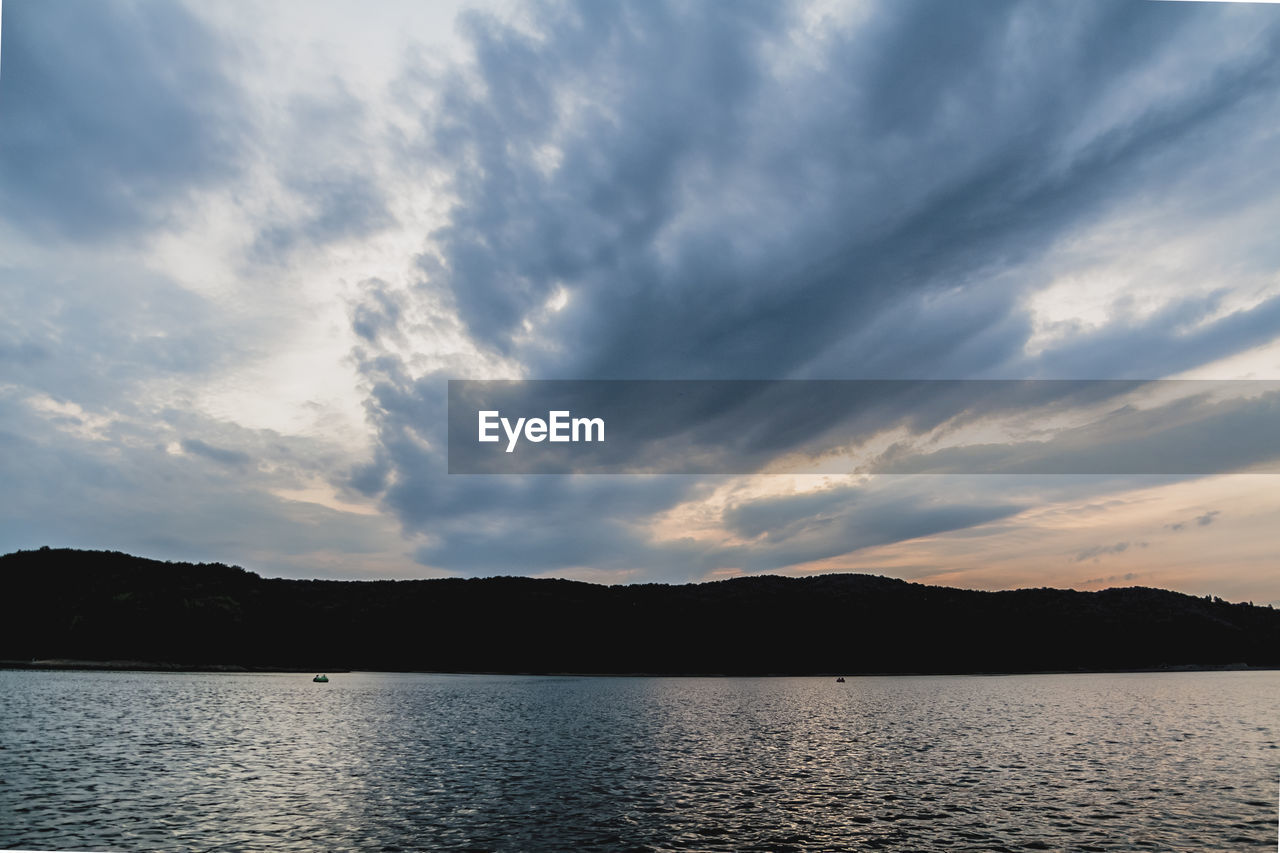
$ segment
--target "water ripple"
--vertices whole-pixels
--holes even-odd
[[[1202,673],[1054,676],[809,679],[663,679],[343,674],[320,686],[304,676],[164,673],[92,673],[0,671],[0,846],[51,849],[515,850],[558,849],[663,851],[686,850],[1235,850],[1274,845],[1280,673]]]

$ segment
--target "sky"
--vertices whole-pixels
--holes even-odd
[[[1280,455],[1238,421],[1196,420],[1200,446],[1263,448],[1234,469],[1208,474],[929,475],[817,472],[716,475],[448,475],[445,457],[447,379],[1280,379],[1280,5],[1069,0],[930,2],[235,2],[6,0],[0,24],[0,551],[46,546],[114,549],[161,559],[237,563],[267,576],[354,578],[532,575],[615,583],[703,581],[756,573],[865,572],[971,588],[1152,586],[1280,605],[1280,478],[1254,469]],[[1276,395],[1241,402],[1275,413]]]

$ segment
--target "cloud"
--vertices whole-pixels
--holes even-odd
[[[1178,77],[1188,83],[1181,97],[1120,99],[1118,88],[1186,40],[1189,27],[1226,27],[1214,12],[1161,6],[966,4],[940,12],[934,3],[877,7],[871,25],[808,42],[780,7],[748,5],[680,15],[660,4],[598,8],[571,4],[546,10],[532,35],[477,16],[470,29],[478,60],[472,75],[433,80],[448,108],[423,136],[461,200],[449,224],[435,233],[426,287],[447,287],[468,330],[481,345],[521,357],[539,375],[752,378],[792,375],[819,365],[846,375],[968,375],[1020,362],[1030,324],[1014,312],[1015,292],[1036,256],[1152,181],[1136,164],[1152,158],[1222,181],[1227,162],[1195,171],[1205,143],[1251,117],[1277,63],[1263,48],[1236,62],[1201,61]],[[573,349],[541,353],[521,325],[561,286],[570,303],[536,336],[575,341]],[[1100,100],[1117,106],[1091,137],[1074,140],[1073,128],[1099,122],[1092,109]],[[1081,356],[1071,349],[1041,360],[1069,374]],[[769,55],[804,50],[808,61],[772,66]]]
[[[239,169],[248,132],[240,94],[225,74],[226,47],[180,4],[163,2],[68,4],[16,0],[4,6],[3,69],[0,87],[0,199],[21,217],[7,217],[9,223],[43,238],[97,240],[184,217],[183,203],[191,191],[228,177]]]
[[[391,289],[387,283],[378,279],[370,279],[362,283],[362,299],[356,302],[352,309],[352,327],[357,336],[368,344],[377,344],[381,334],[396,332],[404,307],[405,296]]]
[[[0,267],[0,365],[7,380],[90,408],[131,409],[145,394],[143,389],[149,384],[177,378],[186,386],[254,355],[271,325],[267,317],[246,319],[233,306],[230,310],[169,278],[128,260],[93,261],[69,258],[53,267],[37,262],[21,266]]]
[[[1123,541],[1110,545],[1104,545],[1092,546],[1081,550],[1072,558],[1071,562],[1084,562],[1090,560],[1097,562],[1104,556],[1122,554],[1130,548],[1131,542]],[[1113,577],[1104,579],[1095,579],[1080,582],[1084,584],[1107,581],[1117,579]],[[1134,547],[1145,548],[1149,544],[1145,541],[1133,543]],[[1131,579],[1135,575],[1126,575],[1123,579]]]
[[[232,468],[244,468],[250,464],[251,458],[248,454],[238,451],[212,446],[198,439],[184,439],[179,443],[184,451],[209,459],[219,464]]]
[[[871,469],[894,473],[942,473],[991,472],[1041,474],[1212,474],[1241,470],[1274,471],[1280,458],[1276,427],[1280,414],[1280,396],[1271,383],[1171,383],[1192,393],[1157,405],[1135,406],[1121,400],[1104,413],[1080,425],[1055,430],[1044,427],[1032,438],[1012,438],[999,443],[975,444],[927,452],[914,452],[914,447],[892,448]],[[1214,399],[1214,390],[1233,390],[1238,393],[1225,399]],[[1039,414],[1029,406],[1028,416]],[[1047,417],[1062,413],[1050,409]]]
[[[288,204],[273,209],[267,223],[262,225],[249,251],[250,258],[267,263],[285,263],[290,252],[300,249],[315,250],[333,243],[366,239],[397,224],[391,209],[391,189],[385,185],[376,160],[381,148],[366,130],[371,122],[368,107],[355,97],[337,77],[315,92],[293,95],[276,117],[284,126],[271,141],[278,147],[273,173]]]
[[[393,522],[378,516],[347,511],[315,501],[280,497],[275,492],[306,490],[335,468],[343,452],[323,441],[247,430],[186,413],[170,412],[167,416],[108,416],[101,413],[80,417],[98,425],[92,441],[83,436],[83,424],[0,391],[0,439],[8,450],[0,462],[6,487],[0,494],[0,538],[8,549],[39,547],[44,544],[122,550],[163,559],[204,559],[245,563],[265,571],[295,576],[313,576],[319,572],[359,578],[372,563],[384,574],[411,566]],[[170,444],[182,446],[186,453],[170,452]]]
[[[367,177],[352,175],[343,178],[296,182],[290,188],[306,207],[307,211],[288,224],[275,224],[265,227],[250,249],[250,256],[261,262],[279,262],[290,252],[302,247],[315,247],[338,241],[366,237],[393,224],[395,220],[389,211],[387,199],[379,186]]]
[[[1221,513],[1219,510],[1210,510],[1192,519],[1196,526],[1205,527],[1211,525],[1214,521]],[[1186,529],[1192,523],[1189,521],[1182,521],[1174,523],[1165,524],[1164,527],[1174,532],[1178,532]]]
[[[803,495],[754,500],[735,505],[724,514],[725,528],[749,542],[724,554],[729,564],[760,571],[839,556],[859,549],[964,529],[1017,515],[1026,506],[989,498],[944,498],[910,484],[899,483],[893,486],[836,488]]]
[[[1132,572],[1119,575],[1114,575],[1103,577],[1090,578],[1079,582],[1081,586],[1089,586],[1106,583],[1113,583],[1122,581],[1127,582],[1135,580],[1142,576],[1141,574]]]
[[[421,87],[421,135],[405,153],[442,177],[455,199],[446,223],[428,236],[410,303],[451,306],[476,352],[534,378],[982,377],[992,375],[1148,378],[1220,357],[1274,337],[1274,298],[1219,315],[1224,302],[1181,290],[1141,323],[1104,324],[1061,337],[1034,355],[1027,347],[1037,327],[1026,301],[1069,266],[1112,263],[1122,250],[1082,239],[1154,193],[1163,219],[1144,225],[1143,246],[1195,226],[1195,213],[1175,213],[1207,187],[1231,185],[1237,204],[1260,206],[1280,188],[1280,174],[1254,168],[1277,152],[1258,110],[1275,105],[1277,18],[1265,12],[1157,4],[882,4],[857,24],[810,29],[791,6],[544,5],[518,26],[475,12],[464,23],[475,63],[463,69],[407,68],[404,88]],[[666,551],[636,535],[636,523],[707,488],[694,481],[536,479],[536,486],[494,478],[461,479],[444,474],[443,379],[475,375],[477,361],[422,372],[391,348],[375,348],[362,361],[379,448],[348,484],[364,494],[380,494],[409,531],[431,538],[420,559],[462,571],[494,570],[510,559],[524,566],[654,566],[675,561],[768,568],[1007,517],[1021,506],[982,495],[970,503],[903,500],[890,512],[835,492],[733,510],[725,523],[755,547]],[[405,305],[390,312],[375,291],[356,309],[357,330],[366,343],[393,332],[412,335]],[[1156,425],[1155,415],[1133,413],[1108,452],[1132,453]],[[1207,32],[1245,45],[1230,56],[1208,49]],[[763,460],[804,436],[804,429],[757,448]],[[586,520],[574,538],[554,532],[574,518]],[[1180,435],[1177,423],[1163,434],[1171,454]],[[1195,263],[1219,269],[1223,260],[1210,252]],[[1051,454],[1064,448],[1028,446],[1026,453]],[[1220,416],[1248,420],[1247,407]]]

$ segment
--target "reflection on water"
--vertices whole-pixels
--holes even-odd
[[[306,675],[95,673],[0,671],[0,847],[127,849],[408,849],[722,849],[1041,850],[1242,849],[1276,844],[1276,775],[1280,765],[1280,672],[972,677],[769,679],[590,678],[341,674],[322,686]]]

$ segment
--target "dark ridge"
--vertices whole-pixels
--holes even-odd
[[[761,576],[698,584],[613,586],[520,577],[395,581],[269,580],[227,565],[158,562],[120,553],[45,549],[0,556],[4,617],[0,625],[0,659],[16,662],[37,660],[144,661],[162,667],[403,670],[407,671],[722,674],[937,673],[1124,670],[1244,664],[1263,667],[1280,666],[1280,611],[1141,587],[1088,592],[1043,588],[992,593],[922,585],[877,576],[838,574],[801,578]]]

